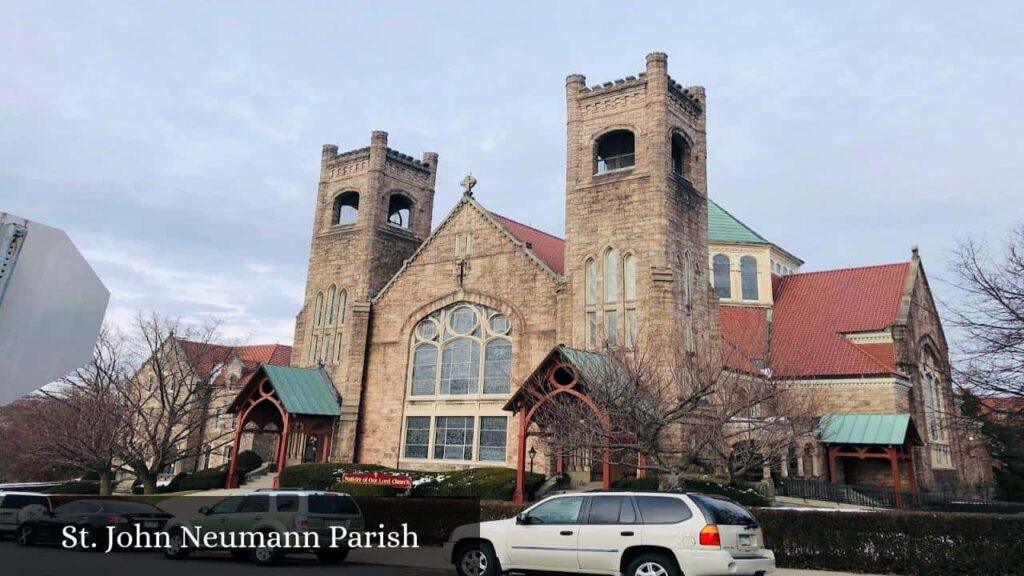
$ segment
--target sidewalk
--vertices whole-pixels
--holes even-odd
[[[351,550],[347,562],[357,563],[412,567],[442,571],[452,571],[452,565],[444,560],[441,547],[423,547],[414,549],[388,549],[384,555],[381,550]],[[879,576],[868,574],[856,574],[826,571],[785,569],[780,568],[775,571],[772,576]]]

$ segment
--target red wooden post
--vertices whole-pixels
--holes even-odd
[[[564,456],[562,452],[557,453],[556,469],[556,473],[559,477],[564,474]]]
[[[913,456],[913,450],[904,447],[905,452],[906,451],[909,470],[908,469],[912,501],[915,504],[917,504],[918,490],[915,467],[915,464]]]
[[[513,498],[513,502],[522,503],[526,501],[525,488],[525,462],[526,458],[527,420],[527,414],[525,406],[520,408],[519,413],[519,424],[516,477],[516,486]]]
[[[602,460],[603,458],[602,467],[602,485],[604,490],[609,490],[611,485],[611,464],[610,462],[611,458],[610,449],[608,446],[609,442],[606,438],[604,442],[605,448],[603,449]]]
[[[281,439],[281,446],[277,455],[278,469],[278,474],[284,468],[287,460],[287,455],[290,436],[290,431],[291,423],[289,414],[285,414],[283,424],[283,429]]]
[[[898,452],[891,446],[885,449],[888,454],[892,466],[893,484],[895,493],[896,505],[897,509],[903,509],[900,478],[899,459]]]
[[[828,445],[829,473],[830,482],[834,484],[838,482],[837,459],[836,453],[837,451],[837,447],[833,445]]]
[[[644,453],[638,453],[638,463],[637,478],[639,479],[646,478],[647,474],[646,467],[646,459]]]

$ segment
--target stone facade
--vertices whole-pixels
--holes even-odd
[[[767,310],[772,306],[776,269],[797,273],[803,262],[772,244],[708,246],[706,99],[703,87],[684,88],[669,77],[664,53],[649,54],[644,73],[588,88],[582,75],[567,77],[566,240],[532,230],[526,234],[547,246],[533,246],[522,233],[523,226],[491,213],[473,197],[472,187],[432,232],[431,217],[438,155],[426,153],[420,161],[387,148],[387,133],[374,132],[369,147],[342,153],[333,145],[323,149],[304,305],[297,318],[292,365],[306,367],[323,363],[344,403],[330,459],[423,469],[515,464],[516,417],[502,408],[517,388],[557,344],[596,350],[608,344],[632,346],[642,340],[683,342],[694,357],[719,353],[720,306],[743,303]],[[888,376],[806,379],[797,385],[801,393],[820,395],[822,412],[911,412],[928,444],[917,452],[918,476],[924,486],[947,483],[956,477],[934,467],[921,394],[921,360],[924,349],[936,360],[942,393],[932,401],[938,411],[952,414],[946,344],[916,252],[905,291],[905,314],[880,337],[893,344],[898,372]],[[741,255],[757,251],[759,295],[754,300],[719,301],[711,287],[711,253]],[[511,359],[504,368],[506,384],[489,392],[491,340],[511,343]],[[475,310],[465,350],[441,351],[460,309]],[[792,466],[808,476],[825,476],[821,447],[808,443]],[[955,469],[964,465],[955,432],[943,439]],[[416,355],[424,326],[439,344],[422,358]],[[417,389],[422,362],[433,362],[428,390]],[[440,392],[447,386],[463,385],[469,376],[478,380],[459,393]],[[496,332],[484,325],[497,318],[502,327]],[[741,281],[739,268],[729,270],[734,283]],[[452,441],[460,456],[448,457]],[[494,435],[505,437],[503,453]]]

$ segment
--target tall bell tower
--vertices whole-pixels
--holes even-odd
[[[666,54],[653,53],[646,56],[646,70],[638,75],[587,87],[584,75],[569,75],[566,82],[567,101],[566,269],[571,285],[571,341],[575,346],[592,349],[650,342],[661,347],[672,341],[696,354],[716,334],[717,316],[709,313],[711,302],[705,267],[707,251],[706,101],[703,87],[683,87],[668,75]]]
[[[358,417],[371,300],[430,234],[438,154],[429,152],[417,159],[388,148],[388,133],[377,131],[372,133],[370,146],[340,153],[334,144],[323,147],[304,302],[297,318],[291,364],[300,367],[324,366],[342,399],[342,415],[334,437],[331,459],[350,461],[354,450],[355,428]]]

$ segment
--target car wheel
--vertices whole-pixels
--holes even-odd
[[[347,558],[349,552],[349,548],[337,548],[333,549],[320,550],[316,552],[316,556],[321,564],[329,565],[340,564]]]
[[[455,564],[457,573],[461,576],[495,576],[501,573],[500,566],[492,546],[485,542],[475,542],[461,546],[456,556]]]
[[[676,566],[675,562],[666,555],[653,553],[655,554],[642,554],[630,562],[624,576],[680,576],[680,572]]]
[[[261,566],[273,566],[279,563],[283,555],[283,553],[280,548],[271,546],[266,541],[263,545],[252,550],[251,557],[254,563]]]
[[[178,560],[187,558],[192,550],[184,546],[184,536],[182,530],[173,530],[169,535],[168,545],[164,548],[164,556],[169,559],[173,559]]]
[[[16,540],[18,545],[25,546],[31,546],[35,544],[35,536],[33,526],[30,524],[22,524],[17,528],[16,535]]]

